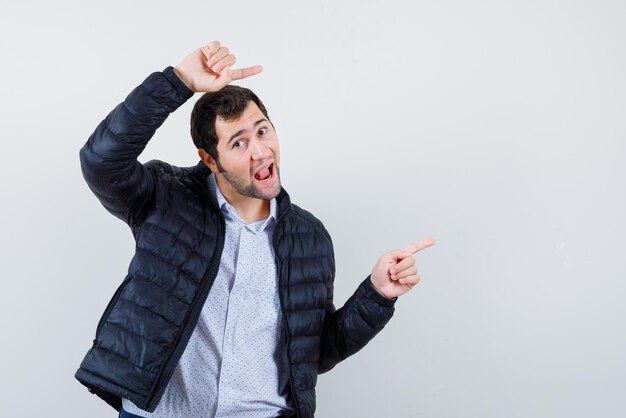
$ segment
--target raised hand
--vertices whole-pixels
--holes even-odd
[[[420,278],[415,262],[414,254],[422,250],[435,244],[435,240],[431,238],[425,239],[395,250],[389,252],[381,256],[372,270],[370,278],[373,286],[380,294],[387,298],[392,298],[400,296],[404,294],[410,290],[419,282]]]
[[[184,58],[182,62],[174,68],[174,71],[190,90],[197,92],[214,92],[219,90],[234,80],[242,79],[248,77],[258,74],[262,71],[262,67],[258,65],[239,69],[230,69],[235,63],[236,59],[227,47],[223,47],[218,41],[214,41],[194,51]]]

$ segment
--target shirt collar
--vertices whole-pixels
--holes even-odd
[[[245,226],[254,231],[260,231],[265,229],[269,225],[271,220],[275,221],[277,214],[277,203],[276,198],[270,199],[270,213],[268,218],[250,224],[246,224],[241,219],[233,206],[229,204],[219,189],[217,183],[215,174],[208,175],[208,185],[209,189],[214,195],[217,201],[219,207],[225,216],[227,220],[231,219],[235,219],[243,223]]]

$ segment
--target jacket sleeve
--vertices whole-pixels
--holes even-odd
[[[327,286],[326,314],[321,339],[320,356],[318,370],[320,374],[330,370],[338,363],[361,349],[377,334],[381,331],[393,315],[396,298],[388,299],[379,294],[374,288],[369,276],[359,285],[356,291],[339,310],[335,310],[333,302],[333,285],[331,281]]]
[[[175,74],[171,66],[160,72],[156,72],[147,77],[144,82],[133,90],[122,103],[115,107],[97,127],[79,153],[82,173],[89,187],[106,209],[114,215],[132,226],[141,220],[154,195],[155,181],[152,172],[136,160],[154,134],[168,116],[190,98],[193,94]]]

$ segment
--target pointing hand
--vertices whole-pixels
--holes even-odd
[[[195,92],[214,92],[221,89],[233,80],[238,80],[258,74],[262,71],[262,67],[258,65],[239,69],[231,69],[237,60],[227,47],[222,46],[218,41],[214,41],[194,51],[184,58],[182,62],[174,68],[174,72],[185,84],[189,89]]]
[[[373,286],[380,294],[387,298],[392,298],[400,296],[406,293],[410,290],[419,282],[420,278],[415,262],[413,254],[422,250],[435,244],[435,240],[431,238],[425,239],[395,250],[389,252],[380,257],[373,269],[370,277]]]

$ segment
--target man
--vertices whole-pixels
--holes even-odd
[[[280,159],[277,134],[261,101],[250,90],[230,85],[231,81],[253,76],[262,71],[260,66],[231,70],[236,58],[216,41],[189,54],[177,67],[152,74],[103,120],[80,152],[83,177],[106,209],[129,225],[136,240],[136,251],[126,277],[108,305],[98,325],[94,341],[75,377],[126,417],[285,416],[311,417],[314,413],[316,377],[359,350],[381,330],[393,314],[395,300],[420,281],[412,254],[435,243],[426,239],[382,256],[351,298],[337,311],[333,304],[334,259],[331,239],[320,221],[292,203],[280,183]],[[205,92],[192,111],[191,132],[201,160],[196,167],[179,168],[157,160],[143,165],[136,161],[159,125],[195,92]]]

